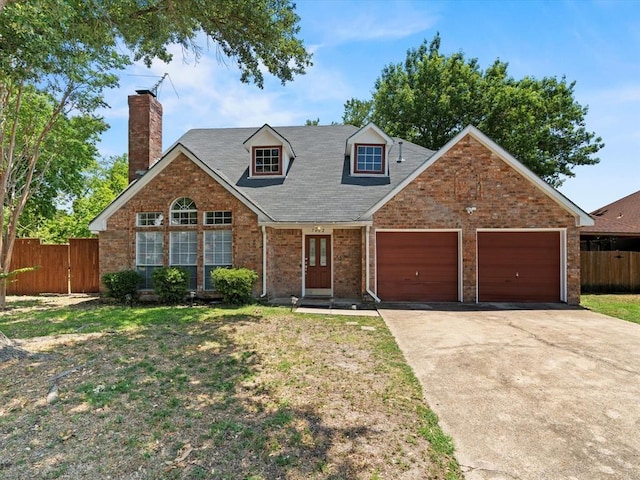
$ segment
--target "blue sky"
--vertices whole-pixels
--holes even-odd
[[[314,66],[304,75],[283,87],[277,79],[268,76],[263,89],[239,83],[239,74],[232,61],[221,61],[213,45],[197,63],[176,48],[174,61],[169,65],[156,61],[150,70],[140,64],[132,66],[121,75],[120,88],[108,92],[107,101],[111,107],[103,113],[111,128],[103,137],[99,148],[104,156],[123,154],[127,149],[127,96],[142,88],[151,88],[165,71],[171,78],[162,83],[158,96],[163,105],[163,148],[167,148],[189,129],[218,127],[303,125],[305,120],[319,118],[321,124],[341,121],[345,101],[351,98],[368,99],[383,66],[404,61],[407,51],[440,32],[442,53],[448,54],[461,50],[467,58],[477,58],[481,67],[486,69],[497,57],[509,63],[509,72],[514,78],[554,76],[576,81],[575,97],[580,104],[589,106],[587,128],[601,136],[606,145],[599,153],[600,165],[575,168],[576,177],[567,179],[560,191],[588,212],[640,189],[640,2],[635,0],[619,1],[432,1],[298,0],[296,9],[301,19],[300,36],[314,56]]]

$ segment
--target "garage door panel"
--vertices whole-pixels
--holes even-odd
[[[458,232],[377,232],[377,264],[378,294],[383,300],[402,301],[458,301]]]
[[[479,301],[534,302],[560,302],[560,232],[478,232],[478,291]]]

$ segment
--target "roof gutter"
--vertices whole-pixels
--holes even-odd
[[[370,246],[369,248],[370,243],[369,239],[370,235],[370,224],[366,224],[366,236],[365,240],[366,256],[366,293],[370,295],[374,299],[376,303],[380,303],[381,299],[370,289]]]
[[[290,222],[285,222],[262,220],[257,223],[262,227],[269,227],[277,229],[286,229],[309,228],[316,226],[329,226],[339,228],[353,228],[366,226],[367,227],[372,226],[372,221],[349,221],[345,222],[333,221],[320,221]]]

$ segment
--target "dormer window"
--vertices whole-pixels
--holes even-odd
[[[356,152],[356,159],[354,171],[356,173],[376,173],[381,174],[385,172],[385,145],[381,144],[356,144],[355,148]]]
[[[253,147],[252,162],[252,175],[282,175],[282,146],[271,146],[267,147]]]
[[[376,177],[389,175],[389,167],[387,159],[389,151],[395,141],[373,123],[370,123],[359,130],[347,139],[345,150],[345,156],[350,159],[350,171],[351,175]]]
[[[281,135],[273,128],[265,124],[247,139],[243,143],[246,150],[250,155],[250,166],[248,170],[250,178],[271,177],[285,177],[295,156],[293,149],[288,140]]]

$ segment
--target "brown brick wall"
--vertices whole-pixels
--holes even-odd
[[[579,270],[579,232],[573,216],[470,135],[463,139],[384,206],[374,216],[374,228],[404,228],[461,229],[463,254],[463,302],[476,302],[476,229],[483,228],[567,228],[567,256],[568,304],[579,304],[580,285]],[[471,216],[464,210],[468,206],[475,206],[476,210]],[[371,242],[375,235],[372,230]]]
[[[129,114],[128,150],[129,154],[129,182],[136,179],[139,171],[145,171],[162,156],[162,106],[158,100],[149,93],[128,96]]]
[[[298,229],[279,229],[267,228],[268,245],[267,268],[267,289],[270,298],[280,298],[292,295],[301,296],[302,278],[302,231]]]
[[[360,299],[364,290],[362,273],[363,263],[362,258],[364,251],[362,244],[363,234],[361,229],[337,229],[333,231],[333,289],[335,297],[350,298]]]
[[[198,166],[183,155],[180,155],[147,185],[108,219],[106,231],[100,233],[100,274],[135,268],[135,253],[136,231],[141,230],[148,231],[159,230],[164,232],[165,257],[163,262],[168,266],[169,258],[169,231],[194,230],[198,232],[198,286],[203,285],[203,240],[202,231],[210,229],[227,229],[232,226],[233,238],[233,266],[251,268],[259,274],[260,280],[256,283],[255,292],[260,294],[262,269],[262,236],[255,214],[214,180]],[[198,226],[169,226],[169,209],[174,200],[181,197],[189,197],[195,202],[198,209]],[[203,226],[203,212],[214,210],[232,211],[233,224],[220,226]],[[165,218],[163,227],[136,227],[136,212],[162,212]]]

